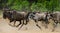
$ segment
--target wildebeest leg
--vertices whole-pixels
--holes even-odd
[[[58,21],[55,21],[55,27],[57,27]]]
[[[24,22],[24,18],[23,20],[23,24],[26,24]]]
[[[19,29],[17,30],[19,30],[23,27],[24,23],[24,19],[23,22]]]
[[[41,29],[41,28],[37,23],[36,25],[37,27]]]
[[[45,28],[48,28],[47,25],[48,24],[45,24]]]
[[[55,23],[54,25],[53,23],[53,27],[52,31],[53,33],[56,27],[57,27],[58,21],[54,21]]]
[[[56,27],[57,27],[57,24],[54,24],[52,31],[53,32],[54,32]]]
[[[48,28],[47,25],[46,21],[42,21],[42,26],[45,26],[43,27]]]
[[[18,26],[21,25],[21,19],[20,22],[16,27],[20,27]]]
[[[15,19],[13,27],[14,26],[15,26],[16,21]]]
[[[25,26],[26,25],[27,25],[29,21],[30,20],[26,20]]]
[[[47,25],[49,24],[49,22],[47,18],[45,21],[45,28],[49,28],[48,27]]]
[[[41,28],[38,24],[37,20],[35,20],[36,26],[41,29]]]
[[[25,24],[22,24],[18,30],[20,30],[23,26]]]
[[[11,19],[9,25],[12,26],[10,23],[14,21],[12,20]]]

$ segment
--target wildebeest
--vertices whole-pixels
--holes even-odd
[[[21,23],[22,20],[23,22],[22,26],[24,24],[26,25],[28,22],[29,21],[28,16],[31,12],[16,12],[15,10],[11,11],[9,10],[7,10],[3,12],[3,17],[4,19],[8,18],[10,21],[10,23],[14,21],[14,27],[16,22],[17,21],[21,22],[15,27],[18,27]],[[25,19],[26,23],[24,23],[24,21]]]
[[[60,12],[57,11],[57,12],[50,13],[50,20],[51,18],[54,22],[54,27],[52,31],[54,31],[54,30],[57,26],[58,23],[60,23]]]
[[[59,23],[60,23],[59,19],[60,21],[60,12],[54,12],[50,14],[52,21],[53,19],[56,24]]]
[[[49,12],[41,12],[43,13],[39,12],[35,12],[34,14],[34,12],[30,14],[29,17],[30,18],[34,20],[37,26],[38,24],[37,25],[38,21],[44,21],[46,24],[45,28],[46,27],[47,29],[47,25],[48,23],[49,25],[49,21],[48,21],[50,17],[48,13]]]
[[[19,26],[21,24],[21,20],[23,20],[23,25],[24,23],[24,19],[26,21],[26,25],[29,20],[28,17],[29,12],[18,12],[14,11],[12,15],[12,17],[14,20],[15,21],[20,21],[20,24],[16,25]]]

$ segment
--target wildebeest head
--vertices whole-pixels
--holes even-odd
[[[4,11],[3,13],[3,17],[4,19],[9,18],[11,17],[12,13],[9,11]]]
[[[29,14],[29,18],[33,19],[33,17],[35,17],[36,12],[32,12]]]
[[[46,20],[50,19],[50,14],[47,12],[44,12],[40,13],[31,13],[29,16],[29,18],[34,19],[42,20]]]

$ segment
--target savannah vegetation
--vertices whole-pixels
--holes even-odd
[[[60,11],[60,0],[0,0],[0,10],[4,8],[5,7],[16,10],[23,11]]]

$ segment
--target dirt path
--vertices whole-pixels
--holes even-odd
[[[58,25],[54,32],[51,32],[51,28],[50,27],[47,29],[45,29],[42,25],[41,28],[42,26],[42,30],[41,30],[36,26],[35,25],[34,21],[30,21],[28,24],[23,26],[19,31],[18,28],[20,27],[16,28],[18,27],[13,27],[8,25],[9,21],[8,20],[4,20],[1,16],[0,21],[0,33],[60,33],[60,25],[58,23]],[[38,24],[41,25],[40,23]],[[11,24],[13,24],[12,22]],[[49,26],[50,26],[50,25],[49,24]]]

